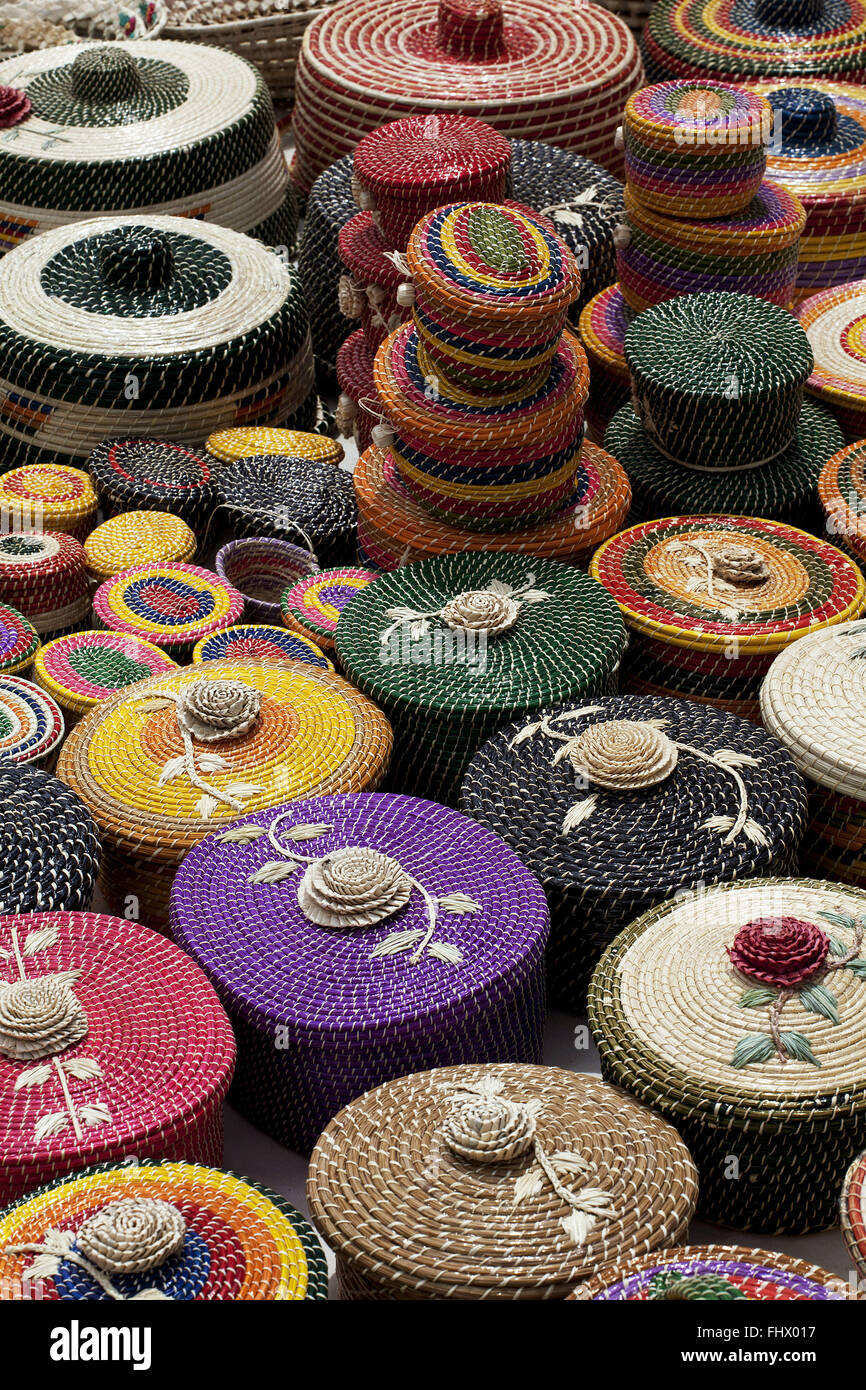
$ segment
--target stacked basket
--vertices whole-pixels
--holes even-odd
[[[9,603],[26,616],[44,641],[80,626],[88,617],[90,605],[86,571],[86,552],[77,540],[64,532],[37,531],[0,535],[0,603]]]

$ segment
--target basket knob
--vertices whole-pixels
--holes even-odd
[[[504,39],[504,22],[501,0],[438,0],[438,36],[440,47],[454,57],[484,62],[501,57],[506,51]]]
[[[106,45],[84,50],[78,54],[71,65],[72,85],[77,99],[87,103],[115,103],[134,96],[140,88],[140,76],[137,62],[123,47]]]
[[[161,232],[145,227],[117,228],[105,236],[99,251],[100,265],[104,282],[131,291],[151,293],[164,288],[172,280],[174,272],[174,255],[171,245]]]
[[[824,9],[823,0],[756,0],[755,9],[756,18],[760,23],[787,31],[806,28],[820,18]]]
[[[769,99],[774,110],[781,118],[782,154],[786,145],[821,146],[833,140],[838,130],[838,117],[835,103],[828,93],[807,88],[791,87],[770,94]]]

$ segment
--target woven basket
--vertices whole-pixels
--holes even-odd
[[[110,905],[122,905],[134,893],[142,920],[156,927],[166,926],[171,881],[182,856],[203,837],[239,815],[310,794],[376,789],[387,768],[393,738],[385,717],[337,675],[300,663],[214,661],[155,677],[117,695],[92,712],[70,733],[57,770],[92,810],[101,832],[104,852],[101,886]],[[184,736],[178,713],[179,696],[185,696],[184,708],[215,710],[204,725],[197,716],[184,725],[197,731]]]
[[[699,1216],[738,1229],[797,1234],[838,1224],[839,1176],[866,1141],[866,1064],[862,1040],[866,1021],[866,987],[859,952],[866,892],[835,883],[782,878],[745,881],[704,889],[651,909],[624,931],[603,955],[590,984],[588,1015],[605,1079],[647,1101],[679,1130],[700,1172]]]
[[[357,211],[352,192],[352,154],[348,153],[316,177],[308,194],[304,219],[299,239],[298,269],[309,313],[317,386],[322,391],[332,391],[336,383],[338,350],[352,330],[352,324],[340,311],[337,294],[337,286],[343,270],[338,248],[339,232]]]
[[[603,544],[595,554],[589,571],[617,601],[632,635],[622,672],[624,688],[640,693],[675,695],[698,699],[758,722],[760,685],[776,655],[809,632],[850,621],[866,612],[866,583],[858,567],[838,549],[795,528],[775,522],[735,516],[679,516],[635,526]]]
[[[376,579],[376,572],[364,569],[344,567],[310,575],[286,589],[281,600],[282,621],[287,629],[313,640],[325,651],[333,651],[339,618],[353,600],[370,582]]]
[[[336,371],[340,392],[337,414],[338,427],[344,435],[353,437],[360,454],[372,444],[372,431],[382,411],[376,393],[373,364],[374,359],[367,342],[363,328],[359,328],[342,343],[336,355]]]
[[[156,563],[134,566],[102,584],[93,597],[93,615],[96,626],[154,642],[181,661],[188,658],[196,642],[211,632],[240,620],[244,610],[243,596],[207,569],[185,564]]]
[[[575,1299],[597,1301],[739,1301],[831,1301],[853,1297],[844,1281],[828,1271],[779,1252],[727,1245],[696,1245],[642,1256],[617,1263],[590,1279],[569,1297]]]
[[[36,655],[33,673],[34,681],[56,701],[62,711],[67,730],[98,704],[114,695],[117,691],[148,677],[175,669],[176,663],[157,646],[129,634],[89,629],[58,638],[45,645]]]
[[[355,557],[357,512],[350,474],[332,465],[278,455],[262,455],[238,460],[221,468],[218,481],[219,507],[217,530],[227,529],[232,537],[273,537],[306,547],[322,566],[350,563]]]
[[[378,230],[372,212],[362,211],[353,216],[340,231],[338,241],[339,254],[344,271],[335,287],[341,312],[350,322],[359,321],[369,350],[374,354],[386,337],[409,316],[409,308],[400,304],[397,294],[408,274],[390,259],[394,249]]]
[[[62,782],[42,770],[2,763],[0,767],[0,786],[4,815],[0,831],[0,913],[87,909],[90,905],[100,859],[100,847],[95,823],[81,800]]]
[[[44,641],[79,626],[89,615],[90,599],[85,568],[85,554],[80,543],[68,534],[60,532],[35,532],[0,535],[0,601],[9,603],[27,616]]]
[[[218,499],[214,484],[215,463],[208,455],[194,452],[179,444],[143,438],[105,440],[89,455],[88,468],[105,511],[111,516],[137,510],[168,512],[183,519],[197,535],[201,535]]]
[[[826,520],[825,528],[828,540],[854,555],[862,567],[866,557],[866,440],[847,446],[831,458],[825,466],[818,481],[818,492]]]
[[[14,0],[0,31],[0,52],[17,56],[60,43],[71,43],[87,39],[105,41],[136,39],[147,40],[160,36],[168,18],[164,0],[134,0],[130,3],[118,6],[114,22],[109,21],[106,10],[101,15],[97,4],[79,6],[64,16],[62,23],[44,20],[30,8],[31,13],[24,18]]]
[[[860,441],[866,433],[866,278],[838,288],[826,290],[807,299],[798,307],[797,316],[807,335],[815,357],[815,366],[806,389],[834,414],[848,442]]]
[[[304,577],[317,573],[320,567],[311,552],[289,542],[269,537],[248,537],[228,542],[216,553],[215,570],[219,577],[239,592],[243,596],[245,617],[249,620],[278,626],[281,620],[281,598],[283,593]]]
[[[66,533],[83,542],[95,525],[99,503],[97,495],[87,474],[77,468],[49,465],[31,465],[13,469],[0,476],[0,511],[4,524],[4,530],[13,532],[50,531]]]
[[[60,46],[0,62],[0,83],[25,92],[31,107],[18,127],[13,141],[0,146],[0,255],[38,234],[104,214],[171,214],[218,224],[253,236],[290,254],[298,224],[297,201],[277,132],[271,98],[257,74],[234,56],[187,44],[132,41],[124,44]]]
[[[104,522],[92,531],[84,546],[89,578],[98,585],[137,565],[158,563],[189,562],[195,558],[197,543],[195,534],[183,520],[169,512],[136,510],[122,513]]]
[[[2,674],[0,678],[0,760],[17,765],[26,763],[49,771],[53,769],[65,732],[63,714],[54,699],[30,681],[11,675]]]
[[[304,425],[303,416],[316,409],[309,328],[299,278],[272,251],[248,237],[208,222],[145,214],[97,218],[42,233],[0,260],[0,350],[4,366],[0,386],[0,469],[14,463],[84,463],[102,441],[130,435],[166,439],[195,447],[211,432],[240,424]],[[34,380],[33,355],[38,354],[39,370]]]
[[[334,671],[333,664],[319,647],[310,639],[280,627],[261,624],[242,624],[220,630],[200,640],[193,649],[192,662],[196,664],[218,660],[272,662],[298,661],[307,663],[324,670]]]
[[[852,1164],[845,1177],[840,1201],[842,1235],[858,1275],[862,1278],[866,1275],[866,1202],[864,1202],[864,1184],[866,1184],[866,1154],[861,1154]]]
[[[238,459],[270,454],[290,456],[294,458],[306,458],[319,463],[339,464],[344,456],[344,450],[338,442],[322,434],[307,431],[250,427],[218,431],[207,438],[205,446],[209,456],[224,464],[231,463]]]
[[[0,602],[0,673],[26,675],[32,665],[34,658],[40,647],[40,638],[33,624],[16,609]]]
[[[304,800],[238,823],[221,836],[210,837],[187,857],[174,884],[171,909],[171,935],[204,967],[236,1023],[240,1060],[231,1102],[259,1128],[294,1150],[310,1153],[321,1131],[343,1105],[373,1086],[414,1071],[466,1061],[540,1061],[544,1010],[544,951],[549,919],[544,894],[518,859],[498,838],[454,811],[407,797],[354,795]],[[303,886],[324,874],[323,896],[308,900]]]
[[[582,1013],[590,974],[608,943],[639,914],[698,882],[708,884],[795,871],[798,847],[806,822],[806,788],[791,758],[774,739],[741,718],[688,701],[630,695],[598,697],[583,705],[561,706],[507,726],[480,749],[469,765],[461,790],[460,808],[505,839],[543,884],[552,910],[547,976],[554,1006]]]
[[[41,912],[0,918],[0,936],[10,951],[3,965],[6,1007],[0,1010],[0,1108],[2,1112],[0,1199],[4,1206],[43,1183],[51,1182],[89,1164],[135,1156],[220,1163],[223,1143],[222,1106],[234,1065],[235,1043],[227,1019],[206,977],[175,945],[127,920],[89,913]],[[21,992],[22,1022],[10,987]]]
[[[328,1299],[326,1255],[312,1227],[290,1203],[267,1187],[227,1172],[183,1162],[154,1162],[132,1158],[119,1163],[99,1165],[55,1182],[20,1200],[0,1218],[0,1298],[20,1301],[51,1298],[61,1301],[93,1301],[105,1298],[105,1278],[120,1301],[139,1299],[154,1290],[160,1298],[176,1301],[291,1301]],[[69,1257],[48,1255],[49,1235],[61,1231],[69,1238]],[[31,1272],[40,1253],[45,1269],[39,1280]],[[130,1231],[126,1213],[135,1223]]]
[[[508,720],[558,700],[583,699],[611,685],[624,647],[624,631],[615,603],[601,587],[574,568],[550,560],[522,558],[518,555],[469,553],[436,557],[381,576],[358,594],[339,621],[335,653],[349,680],[385,710],[395,729],[395,756],[388,784],[397,791],[428,796],[447,805],[456,805],[460,782],[470,759],[487,737]]]
[[[630,377],[624,354],[625,335],[633,312],[628,309],[617,282],[596,295],[586,304],[579,317],[579,336],[586,353],[589,365],[589,394],[585,411],[587,426],[587,438],[601,443],[611,418],[630,400]]]
[[[803,865],[809,872],[846,883],[862,884],[866,859],[866,735],[861,714],[865,672],[862,659],[866,650],[866,623],[860,621],[807,636],[775,660],[761,689],[761,714],[764,722],[789,751],[812,787],[810,824],[804,844]]]
[[[553,1067],[506,1065],[444,1067],[393,1081],[355,1100],[330,1123],[312,1156],[306,1194],[317,1228],[336,1254],[342,1298],[383,1299],[563,1299],[574,1285],[617,1257],[676,1244],[685,1233],[697,1197],[694,1166],[678,1135],[656,1115],[593,1077]],[[581,1190],[595,1193],[596,1213],[581,1209]],[[551,1164],[558,1192],[539,1159]],[[484,1128],[471,1126],[476,1112]]]

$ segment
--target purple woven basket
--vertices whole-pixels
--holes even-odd
[[[171,905],[172,936],[206,971],[230,1015],[238,1042],[238,1062],[231,1100],[259,1128],[293,1150],[309,1154],[325,1125],[344,1105],[367,1090],[408,1073],[461,1062],[540,1061],[545,1006],[543,964],[549,913],[541,885],[500,838],[457,812],[428,801],[399,795],[355,794],[312,799],[257,813],[202,841],[185,857],[174,883]],[[367,848],[396,862],[395,881],[377,889],[385,904],[409,890],[408,900],[373,925],[317,925],[299,905],[299,887],[318,877],[313,893],[319,902],[322,873],[331,876],[325,887],[333,902],[333,881],[347,866],[338,859],[314,870],[290,862],[289,853],[315,860],[347,848]]]
[[[215,572],[244,596],[246,620],[281,626],[280,598],[283,592],[303,578],[319,571],[320,565],[310,551],[284,540],[266,537],[249,537],[230,541],[219,550],[215,558]]]

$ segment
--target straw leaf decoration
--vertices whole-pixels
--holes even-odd
[[[376,946],[370,953],[372,957],[378,957],[394,955],[409,950],[424,934],[421,929],[410,929],[391,934]]]
[[[267,862],[254,872],[249,881],[255,884],[261,883],[276,884],[293,875],[296,871],[298,866],[297,861],[291,862],[273,860]]]
[[[15,1082],[13,1090],[17,1091],[22,1088],[43,1084],[51,1078],[54,1068],[49,1064],[41,1064],[21,1072]]]
[[[163,769],[158,781],[158,786],[162,786],[182,775],[185,770],[186,762],[185,755],[182,754],[170,759],[164,764]]]
[[[456,946],[450,943],[438,942],[432,942],[428,948],[428,954],[441,961],[452,964],[460,964],[463,959],[463,954]]]
[[[209,794],[203,794],[194,805],[201,819],[208,819],[213,816],[220,804],[216,798]]]
[[[36,1124],[34,1128],[34,1142],[39,1143],[45,1138],[50,1137],[62,1131],[69,1123],[69,1115],[64,1111],[44,1115]]]
[[[829,911],[821,911],[818,915],[834,924],[851,930],[855,929],[857,924],[854,918],[850,915]]]
[[[249,844],[268,832],[264,827],[253,825],[241,825],[239,826],[231,827],[217,836],[217,841],[223,843]]]
[[[598,796],[593,794],[571,807],[564,817],[561,834],[565,835],[576,828],[591,816],[596,807],[598,800]]]
[[[561,1219],[561,1224],[571,1243],[577,1246],[583,1245],[597,1222],[597,1217],[592,1213],[575,1210],[568,1216]]]
[[[848,955],[846,945],[837,938],[829,937],[829,954],[834,956],[841,957]]]
[[[318,824],[311,823],[303,825],[296,825],[286,832],[287,839],[298,842],[316,838],[333,830],[333,825],[324,823]]]
[[[458,891],[437,899],[438,908],[451,914],[458,915],[480,911],[480,904],[465,893]]]
[[[752,1034],[740,1039],[735,1048],[731,1062],[732,1066],[738,1069],[742,1069],[746,1066],[768,1060],[773,1054],[775,1049],[772,1037],[768,1034]]]
[[[80,1080],[94,1080],[102,1077],[103,1073],[98,1063],[91,1059],[78,1057],[60,1060],[60,1065],[66,1074]]]
[[[22,950],[22,954],[29,957],[41,951],[48,949],[56,944],[60,930],[56,927],[47,927],[30,933],[25,940]]]
[[[809,1063],[817,1067],[821,1065],[814,1055],[808,1040],[803,1034],[795,1031],[781,1032],[781,1040],[782,1046],[787,1055],[793,1059]]]
[[[800,988],[799,997],[801,1003],[806,1010],[827,1017],[833,1024],[838,1024],[840,1020],[838,1005],[835,995],[822,984],[813,984]]]
[[[537,1167],[533,1167],[516,1179],[513,1196],[513,1205],[517,1205],[522,1201],[533,1198],[541,1193],[544,1183],[544,1176],[542,1170]]]
[[[741,996],[739,1003],[739,1008],[747,1008],[762,1007],[773,1003],[776,997],[776,991],[771,988],[758,987],[745,990]]]

